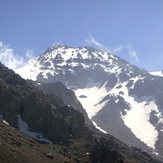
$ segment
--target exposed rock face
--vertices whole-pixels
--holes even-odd
[[[84,118],[82,114],[76,111],[72,108],[68,106],[64,106],[60,107],[52,98],[50,98],[42,92],[38,90],[31,85],[27,84],[27,82],[21,78],[11,70],[8,69],[1,64],[0,65],[0,82],[1,80],[0,89],[0,98],[1,96],[0,105],[0,115],[3,115],[3,118],[13,126],[17,127],[18,122],[17,115],[21,116],[22,120],[26,122],[31,130],[41,133],[46,137],[54,142],[61,141],[65,141],[70,138],[70,135],[74,137],[79,137],[83,131],[84,125]]]
[[[64,85],[60,82],[52,83],[42,83],[35,81],[37,82],[32,81],[28,81],[28,82],[33,84],[36,87],[41,90],[46,94],[50,95],[52,98],[56,100],[60,107],[62,107],[66,105],[72,106],[75,110],[77,110],[83,114],[85,119],[85,122],[89,125],[93,126],[93,125],[86,112],[77,98],[74,92],[70,89],[69,89]]]

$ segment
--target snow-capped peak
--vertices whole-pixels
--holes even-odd
[[[100,130],[108,132],[124,142],[147,150],[156,148],[161,151],[159,145],[163,137],[162,135],[163,129],[163,110],[162,112],[163,104],[162,100],[163,94],[163,78],[156,77],[151,73],[143,69],[141,69],[106,51],[96,49],[92,47],[71,47],[59,45],[47,48],[47,51],[38,57],[32,62],[17,71],[22,77],[48,83],[60,81],[68,87],[74,90],[79,100],[87,112],[89,117]]]
[[[82,69],[86,71],[92,69],[90,70],[97,69],[103,69],[103,71],[109,73],[109,74],[114,73],[119,74],[123,71],[127,71],[129,76],[133,72],[132,69],[133,69],[131,65],[125,61],[116,56],[115,56],[110,53],[106,51],[100,50],[98,50],[92,47],[87,46],[85,47],[79,47],[75,48],[66,46],[57,45],[50,47],[49,47],[45,53],[34,59],[34,60],[23,67],[15,71],[19,74],[23,77],[23,78],[28,79],[36,80],[42,78],[45,80],[48,79],[48,76],[57,76],[60,74],[66,74],[67,72],[70,74],[77,74],[79,69]],[[23,72],[25,71],[26,73]]]

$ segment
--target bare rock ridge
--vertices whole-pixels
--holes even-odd
[[[33,86],[28,84],[25,80],[20,78],[20,76],[16,74],[11,70],[8,69],[1,65],[1,71],[0,69],[1,78],[1,82],[0,97],[1,97],[0,104],[1,108],[0,113],[7,122],[13,126],[18,128],[18,116],[20,116],[22,120],[26,122],[31,130],[41,133],[47,138],[53,141],[66,140],[72,135],[75,137],[79,137],[83,130],[84,126],[84,119],[83,115],[75,110],[69,106],[65,106],[59,107],[57,103],[42,92],[38,90]],[[77,129],[80,128],[80,130]]]
[[[160,162],[155,160],[148,154],[136,148],[130,147],[126,145],[112,136],[106,135],[102,133],[90,126],[89,127],[85,124],[83,115],[79,111],[75,110],[70,106],[61,106],[55,99],[48,95],[46,95],[41,91],[34,87],[29,83],[11,70],[5,67],[0,62],[0,115],[0,119],[9,123],[9,126],[1,122],[0,123],[0,159],[4,162],[23,162],[25,158],[29,162],[51,162],[52,159],[57,162],[106,162],[108,161],[112,163],[135,162]],[[37,133],[37,137],[35,139],[40,140],[36,142],[28,137],[20,133],[18,130],[28,135],[27,131],[31,133]],[[41,141],[46,139],[53,144],[37,144]],[[44,139],[41,139],[39,135],[41,133]],[[49,154],[44,152],[46,151],[52,152]]]
[[[75,110],[77,110],[83,114],[85,119],[85,122],[89,125],[93,126],[93,125],[90,119],[89,119],[87,114],[85,110],[82,106],[80,102],[77,98],[74,92],[70,89],[69,89],[64,85],[60,82],[52,83],[43,83],[35,81],[28,80],[28,82],[32,84],[34,86],[40,90],[41,90],[46,94],[47,94],[56,100],[60,107],[62,107],[66,105],[72,106]]]

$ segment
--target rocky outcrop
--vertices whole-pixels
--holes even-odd
[[[89,119],[87,114],[85,110],[82,106],[78,99],[77,98],[73,90],[69,89],[64,85],[60,82],[52,83],[46,83],[36,82],[29,80],[27,81],[30,83],[40,90],[41,90],[46,94],[47,94],[53,98],[58,103],[60,107],[62,107],[66,105],[68,105],[72,107],[76,110],[77,110],[83,114],[85,119],[85,122],[89,125],[93,126],[92,121]]]
[[[71,137],[80,137],[84,127],[84,119],[82,114],[76,111],[72,107],[66,106],[60,107],[55,100],[46,95],[41,91],[38,90],[12,71],[0,64],[0,82],[1,80],[0,89],[0,98],[1,96],[0,105],[0,113],[3,117],[9,124],[18,128],[20,124],[18,124],[18,115],[21,115],[22,120],[26,122],[31,130],[36,132],[41,133],[47,138],[54,142],[63,141],[67,141]]]

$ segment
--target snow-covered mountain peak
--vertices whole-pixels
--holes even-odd
[[[96,49],[92,47],[71,47],[59,45],[47,48],[47,51],[38,57],[32,62],[17,71],[22,77],[49,83],[60,81],[68,87],[74,90],[77,97],[87,112],[89,117],[98,128],[111,134],[128,144],[144,149],[149,150],[149,148],[156,149],[163,154],[162,145],[161,146],[163,135],[163,104],[162,100],[163,94],[163,78],[152,75],[144,69],[141,69],[114,55],[106,51]]]
[[[57,60],[60,56],[60,59],[64,59],[62,60],[66,61],[70,59],[80,58],[81,59],[94,59],[98,58],[100,59],[105,58],[103,59],[108,59],[109,55],[109,53],[108,52],[100,51],[92,47],[87,46],[85,47],[79,47],[75,48],[66,46],[58,45],[54,45],[56,46],[49,47],[45,53],[42,55],[46,57],[47,56],[54,57],[52,58],[58,57]]]
[[[56,77],[62,74],[62,75],[67,74],[71,75],[78,74],[84,75],[96,71],[109,74],[114,74],[118,75],[123,72],[125,72],[129,76],[133,76],[135,72],[135,70],[140,70],[136,67],[132,66],[132,65],[116,56],[115,56],[110,53],[106,51],[100,50],[98,50],[92,47],[87,46],[83,47],[79,47],[75,48],[66,46],[58,45],[54,45],[56,46],[49,47],[45,52],[30,63],[22,68],[18,69],[16,72],[20,74],[23,78],[28,79],[36,80],[39,79],[44,80],[48,79],[49,83],[53,81],[49,81],[49,78],[56,76],[54,77]],[[25,69],[26,73],[24,75],[24,71]],[[81,69],[82,71],[84,73],[81,73]]]

